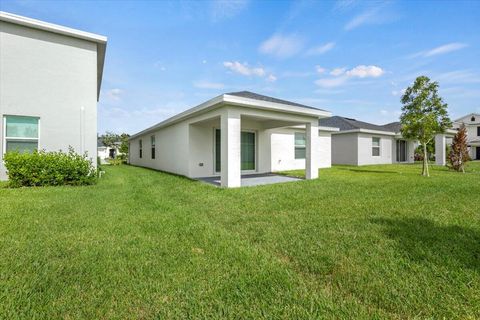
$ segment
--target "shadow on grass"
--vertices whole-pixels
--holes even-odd
[[[374,173],[391,174],[398,174],[400,173],[395,171],[377,170],[360,169],[342,168],[337,168],[340,170],[344,170],[353,172],[368,173]]]
[[[383,226],[385,235],[389,238],[395,241],[399,250],[412,261],[423,263],[427,262],[444,266],[455,265],[459,264],[467,268],[473,269],[480,273],[480,232],[471,228],[456,226],[445,226],[439,225],[430,220],[422,218],[407,218],[403,219],[377,218],[371,221]]]

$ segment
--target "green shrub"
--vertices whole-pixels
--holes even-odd
[[[96,183],[97,173],[91,161],[87,159],[86,155],[82,156],[74,152],[73,148],[70,147],[68,153],[56,152],[36,151],[32,153],[28,153],[8,152],[4,157],[5,165],[8,174],[10,187],[35,186],[81,185],[88,185]]]
[[[123,164],[123,160],[121,158],[117,157],[114,159],[109,159],[107,160],[110,165],[119,165]]]

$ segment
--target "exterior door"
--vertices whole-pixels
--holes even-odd
[[[254,171],[256,168],[256,141],[255,132],[245,131],[241,131],[241,170],[246,171]],[[214,152],[215,164],[215,172],[221,172],[221,134],[220,129],[215,129],[215,148]]]
[[[480,146],[478,146],[474,149],[476,149],[476,160],[480,160]]]
[[[407,160],[407,144],[405,140],[396,140],[396,161],[399,162],[406,162]]]

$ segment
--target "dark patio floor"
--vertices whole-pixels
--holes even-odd
[[[290,182],[302,180],[302,179],[280,175],[272,173],[265,174],[257,174],[241,175],[241,187],[247,186],[251,186],[266,185],[270,184]],[[198,178],[197,180],[217,186],[220,186],[220,175],[215,177],[210,177]]]

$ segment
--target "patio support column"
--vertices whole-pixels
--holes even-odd
[[[414,163],[415,155],[415,142],[411,140],[408,140],[407,143],[407,159],[408,163]]]
[[[318,121],[314,122],[308,123],[306,125],[306,167],[306,171],[305,175],[306,179],[314,179],[318,178],[318,157],[319,159],[318,150],[318,143],[319,139],[318,137],[319,133],[318,128]]]
[[[436,165],[440,165],[442,166],[446,165],[446,136],[443,134],[437,134],[435,137],[435,161]]]
[[[241,138],[241,118],[238,112],[227,108],[221,116],[221,186],[229,188],[241,186],[241,144],[240,146]]]

